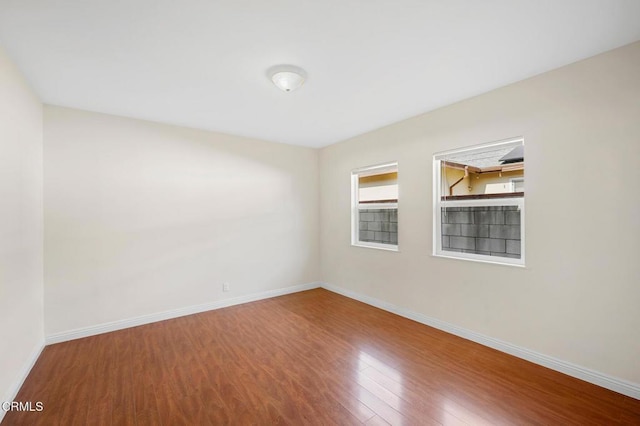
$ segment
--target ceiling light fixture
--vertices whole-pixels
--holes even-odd
[[[294,91],[302,86],[306,79],[306,72],[301,68],[291,65],[278,65],[269,69],[268,74],[275,86],[286,92]]]

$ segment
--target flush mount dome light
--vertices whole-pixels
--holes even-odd
[[[292,65],[279,65],[269,69],[268,74],[275,86],[286,92],[294,91],[302,86],[306,78],[306,72],[300,68]]]

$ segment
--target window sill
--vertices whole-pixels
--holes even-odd
[[[525,269],[527,265],[520,263],[513,263],[495,260],[472,258],[456,256],[443,254],[431,254],[432,257],[451,259],[458,260],[475,262],[503,266],[522,268]]]
[[[398,252],[399,252],[399,249],[397,245],[379,244],[373,243],[359,242],[350,244],[354,247],[368,248],[387,251]]]

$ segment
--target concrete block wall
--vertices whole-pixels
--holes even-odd
[[[365,242],[373,242],[393,245],[397,245],[398,241],[397,232],[398,228],[397,217],[397,209],[364,209],[359,211],[359,240]]]
[[[456,207],[442,208],[442,221],[441,225],[442,241],[442,248],[447,251],[462,252],[512,258],[520,258],[521,239],[520,230],[520,224],[521,216],[517,206],[493,206],[489,207]]]

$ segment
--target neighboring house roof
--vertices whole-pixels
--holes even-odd
[[[511,171],[524,169],[524,146],[518,146],[516,147],[498,148],[493,150],[478,152],[455,154],[443,161],[449,167],[460,169],[466,169],[470,172],[481,173],[503,171]]]
[[[503,164],[524,161],[524,147],[523,145],[519,145],[511,150],[510,152],[503,156],[500,160]]]
[[[475,167],[482,168],[500,165],[501,158],[507,155],[514,148],[510,147],[505,148],[499,148],[494,150],[482,152],[475,152],[455,154],[445,160],[446,161]]]

